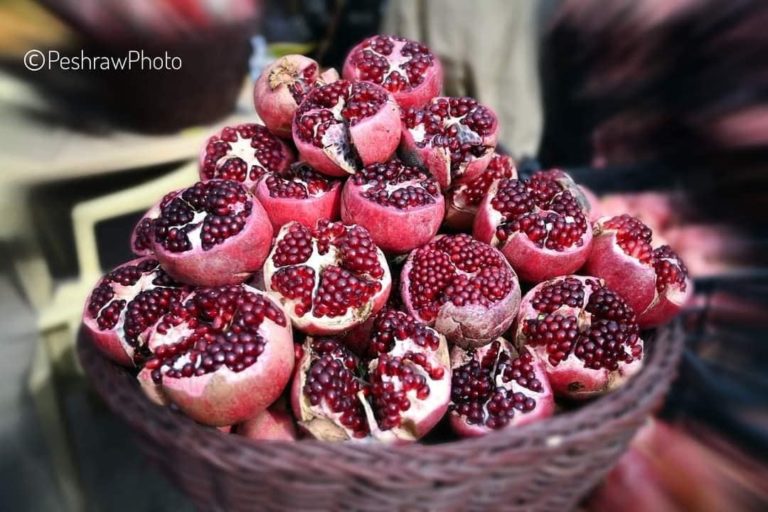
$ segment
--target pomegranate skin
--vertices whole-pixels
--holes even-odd
[[[432,65],[430,65],[423,77],[423,82],[409,90],[401,90],[392,92],[394,98],[402,109],[413,107],[421,107],[439,94],[442,88],[443,80],[443,68],[439,59],[434,57]],[[344,79],[356,81],[365,80],[361,76],[361,71],[357,66],[355,62],[357,56],[372,37],[361,42],[351,49],[346,58],[342,70],[342,75]],[[397,43],[398,49],[409,41],[405,40]]]
[[[338,73],[334,70],[329,70],[321,74],[318,73],[318,64],[313,59],[300,55],[286,55],[268,66],[259,77],[254,86],[253,96],[255,109],[259,116],[272,133],[284,138],[291,138],[291,125],[298,103],[288,87],[295,83],[295,77],[314,65],[315,71],[310,74],[313,80],[321,84],[328,83],[338,80]]]
[[[259,182],[255,190],[255,195],[264,208],[271,222],[274,233],[278,232],[282,226],[292,221],[298,222],[309,227],[314,226],[319,219],[337,220],[340,216],[342,186],[340,182],[335,182],[331,185],[331,189],[316,196],[302,199],[278,197],[271,197],[265,178]]]
[[[344,186],[341,198],[341,217],[344,223],[361,225],[367,229],[376,243],[386,254],[403,254],[430,241],[437,234],[445,212],[445,202],[442,194],[433,195],[434,203],[421,205],[402,209],[392,206],[385,206],[366,198],[362,195],[368,184],[360,186],[350,178]]]
[[[638,322],[641,328],[646,329],[660,326],[670,322],[674,317],[678,315],[681,309],[693,299],[694,287],[692,280],[686,276],[685,285],[685,290],[675,289],[666,293],[662,294],[657,293],[652,302],[645,311],[638,315]]]
[[[244,422],[237,427],[236,433],[252,440],[269,441],[295,441],[297,438],[297,432],[292,416],[286,411],[277,409],[273,406],[264,411],[255,417]]]
[[[217,286],[241,283],[248,279],[250,275],[261,268],[270,250],[273,234],[273,228],[268,216],[261,203],[248,193],[252,206],[252,210],[242,230],[229,238],[223,243],[204,251],[200,246],[184,252],[173,252],[167,249],[158,241],[154,239],[153,247],[156,257],[169,275],[180,282],[200,286]]]

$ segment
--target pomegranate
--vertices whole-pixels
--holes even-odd
[[[455,346],[451,352],[452,380],[450,411],[450,423],[455,432],[462,436],[480,436],[496,430],[528,424],[552,416],[555,407],[553,394],[541,360],[537,354],[525,347],[518,352],[506,339],[498,338],[489,344],[475,349],[466,350]]]
[[[162,395],[193,419],[201,423],[214,426],[232,425],[254,417],[263,411],[278,398],[290,379],[294,364],[294,351],[291,327],[283,310],[264,293],[247,285],[238,284],[211,288],[198,288],[182,303],[171,309],[159,320],[148,339],[148,345],[153,354],[146,362],[139,378],[145,385],[150,378]]]
[[[255,83],[253,95],[256,112],[269,130],[280,137],[287,138],[291,137],[291,124],[297,108],[310,89],[333,82],[339,79],[338,73],[334,68],[321,73],[317,62],[310,58],[300,55],[287,55],[278,59],[265,68]]]
[[[225,127],[217,134],[210,137],[200,153],[200,179],[204,181],[215,179],[233,180],[243,184],[248,190],[253,190],[260,178],[266,174],[285,170],[295,159],[293,153],[284,142],[270,132],[265,126],[258,124],[241,124],[243,125]]]
[[[176,190],[167,194],[157,203],[148,210],[137,223],[132,232],[130,242],[130,246],[133,253],[137,256],[150,256],[154,255],[153,241],[154,237],[154,220],[160,216],[161,208],[168,204],[173,198],[177,196],[180,190]]]
[[[292,404],[302,426],[316,438],[330,440],[343,440],[371,436],[380,441],[395,443],[405,443],[417,440],[425,435],[437,424],[447,411],[451,388],[450,365],[447,343],[444,337],[404,312],[388,309],[378,314],[374,321],[366,355],[361,360],[338,340],[331,338],[308,338],[303,347],[303,353],[292,385]]]
[[[83,315],[83,324],[96,346],[110,359],[125,366],[133,366],[135,361],[140,362],[144,355],[148,331],[163,314],[174,304],[181,300],[188,292],[186,288],[173,280],[160,266],[155,258],[145,257],[132,260],[115,268],[100,279],[87,298]]]
[[[391,94],[380,86],[367,82],[340,81],[311,89],[296,111],[293,123],[293,139],[303,160],[320,172],[333,176],[343,176],[354,173],[362,166],[387,161],[396,151],[401,136],[400,111]]]
[[[594,225],[595,236],[591,253],[585,267],[586,272],[605,280],[607,285],[618,292],[637,313],[641,326],[648,327],[665,323],[676,315],[692,294],[693,288],[685,265],[679,257],[668,245],[652,249],[653,231],[636,217],[625,214],[620,216],[600,218]]]
[[[474,237],[499,248],[525,282],[537,282],[557,276],[569,274],[580,268],[587,259],[592,242],[592,230],[588,220],[588,215],[570,188],[546,175],[535,175],[529,180],[503,179],[491,185],[478,210],[473,229]]]
[[[434,327],[450,341],[464,348],[472,348],[489,343],[509,328],[514,319],[520,301],[521,293],[517,277],[513,269],[499,251],[464,234],[448,236],[439,236],[431,242],[411,252],[402,270],[400,283],[403,302],[408,312],[420,321]]]
[[[419,168],[405,165],[397,158],[388,162],[372,164],[366,167],[347,180],[342,195],[341,218],[346,224],[357,224],[366,228],[377,245],[385,252],[391,254],[403,254],[430,241],[438,231],[445,212],[444,198],[436,181],[431,175]]]
[[[479,205],[492,183],[504,178],[517,178],[517,170],[513,159],[506,155],[494,154],[485,170],[476,178],[468,182],[451,187],[446,194],[446,200],[447,204],[445,220],[446,226],[459,231],[471,231]]]
[[[169,275],[182,282],[195,285],[212,286],[237,283],[245,280],[262,265],[270,248],[273,232],[272,226],[264,209],[251,193],[239,182],[228,180],[212,180],[205,182],[200,182],[164,198],[159,205],[149,212],[159,214],[152,222],[152,246],[157,258]]]
[[[437,97],[421,108],[409,108],[402,113],[403,133],[402,147],[403,155],[408,163],[425,167],[436,178],[442,189],[446,190],[452,185],[471,181],[476,178],[487,168],[496,148],[499,129],[499,124],[495,113],[472,98],[466,97]]]
[[[265,209],[275,232],[290,221],[295,221],[312,228],[321,219],[338,220],[340,212],[342,182],[319,173],[304,162],[297,162],[286,170],[266,176],[256,187],[255,194]]]
[[[297,433],[293,418],[289,412],[278,407],[272,406],[255,417],[237,426],[236,433],[252,440],[292,441],[297,439]]]
[[[267,291],[272,292],[281,302],[296,328],[309,334],[334,334],[343,332],[363,322],[382,308],[386,302],[391,289],[391,275],[383,252],[376,246],[367,230],[359,226],[346,226],[341,223],[322,220],[312,229],[297,222],[292,222],[282,227],[264,268],[264,281]]]
[[[618,294],[610,289],[599,278],[578,276],[561,276],[537,285],[524,296],[518,313],[515,343],[517,347],[528,347],[543,360],[551,385],[556,395],[577,399],[586,399],[620,387],[630,377],[639,371],[642,365],[643,345],[634,311]]]
[[[389,35],[378,35],[366,39],[354,47],[346,57],[342,72],[343,77],[348,80],[372,82],[382,86],[392,94],[399,105],[404,109],[411,107],[420,107],[439,94],[442,87],[443,71],[441,63],[426,46],[416,41]]]

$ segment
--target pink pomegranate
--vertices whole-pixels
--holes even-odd
[[[590,274],[604,279],[607,285],[618,292],[637,313],[641,326],[648,327],[662,324],[672,319],[680,310],[692,294],[693,288],[685,265],[676,253],[667,245],[652,249],[653,231],[636,217],[625,214],[620,216],[600,218],[594,225],[595,236],[591,253],[584,268]]]
[[[340,81],[311,89],[298,108],[293,121],[293,139],[303,160],[320,172],[333,176],[342,176],[355,173],[360,167],[389,160],[396,150],[401,137],[400,110],[390,93],[378,85],[367,82]]]
[[[297,162],[286,170],[266,176],[256,187],[255,194],[266,211],[276,233],[282,226],[292,221],[296,221],[311,228],[321,219],[338,220],[340,213],[342,182],[319,173],[304,162]]]
[[[374,321],[367,353],[361,360],[338,340],[331,338],[307,338],[292,386],[292,401],[294,412],[305,430],[318,439],[341,440],[371,436],[377,440],[392,443],[414,442],[424,436],[437,424],[447,411],[451,386],[449,354],[445,338],[406,313],[385,309]]]
[[[282,408],[271,406],[266,410],[237,426],[236,433],[252,440],[267,441],[293,441],[297,439],[297,432],[295,423],[290,413]]]
[[[465,234],[450,236],[439,236],[431,242],[411,252],[402,270],[400,283],[403,302],[407,311],[417,319],[431,326],[447,337],[448,341],[465,348],[472,348],[488,344],[508,329],[513,322],[520,300],[521,292],[516,273],[498,250]]]
[[[494,154],[485,170],[476,178],[470,181],[453,186],[447,191],[446,198],[447,206],[445,220],[445,225],[459,231],[471,231],[478,208],[489,188],[493,182],[506,178],[517,178],[517,170],[513,159],[506,155]]]
[[[258,124],[241,124],[243,125],[225,127],[217,134],[210,137],[200,153],[200,180],[223,179],[236,181],[244,185],[248,190],[253,190],[260,178],[266,174],[285,170],[295,159],[293,152],[284,142],[270,132],[265,126]]]
[[[355,81],[368,81],[382,86],[392,94],[399,105],[404,109],[411,107],[420,107],[439,94],[442,87],[443,71],[441,63],[426,46],[416,41],[389,35],[377,35],[364,40],[353,48],[346,58],[342,73],[345,79]]]
[[[264,209],[252,194],[240,183],[229,180],[213,180],[199,183],[165,197],[158,206],[150,210],[150,214],[157,212],[157,216],[152,222],[152,244],[155,255],[169,275],[182,282],[202,286],[215,286],[242,282],[261,267],[269,251],[273,234],[272,226]]]
[[[451,351],[452,381],[450,412],[450,423],[455,432],[462,436],[481,436],[493,431],[528,424],[552,416],[555,407],[553,395],[543,364],[538,355],[527,348],[522,348],[519,352],[508,342],[501,337],[489,344],[475,349],[465,350],[456,346]]]
[[[201,423],[214,426],[224,426],[242,422],[258,415],[278,398],[290,379],[294,365],[294,352],[291,326],[281,308],[264,293],[244,284],[210,288],[199,288],[181,304],[173,308],[160,319],[149,338],[148,344],[154,355],[147,360],[139,378],[146,383],[150,377],[162,395],[193,419]]]
[[[527,347],[541,358],[555,395],[576,399],[586,399],[620,387],[642,367],[643,345],[634,311],[618,294],[606,287],[603,281],[595,277],[563,276],[536,285],[524,296],[518,313],[515,343],[517,347]]]
[[[187,288],[174,281],[160,266],[156,259],[148,257],[133,260],[119,266],[100,279],[87,298],[83,314],[83,324],[95,345],[110,359],[125,366],[132,366],[146,356],[147,333],[159,318],[173,305],[180,301],[188,292]]]
[[[296,328],[310,334],[338,334],[364,322],[383,307],[389,295],[391,286],[391,275],[383,252],[376,246],[367,230],[358,226],[346,226],[341,223],[322,220],[312,229],[297,222],[287,224],[281,228],[274,246],[264,266],[264,282],[267,290],[278,297]]]
[[[346,181],[342,194],[341,217],[346,224],[356,224],[366,228],[375,242],[386,254],[403,254],[430,241],[438,231],[444,215],[445,209],[444,199],[436,180],[427,172],[415,167],[405,165],[397,158],[388,162],[368,165]]]
[[[499,124],[495,113],[472,98],[437,97],[421,108],[409,108],[402,113],[403,132],[402,147],[404,159],[410,164],[423,166],[436,178],[442,189],[446,190],[453,185],[474,180],[487,168],[496,148],[499,129]]]
[[[256,112],[269,130],[276,135],[288,139],[291,135],[291,125],[296,109],[311,88],[333,82],[339,79],[338,73],[334,68],[320,74],[319,65],[313,59],[300,55],[287,55],[280,58],[265,68],[255,83],[253,95]]]
[[[473,231],[475,238],[499,248],[519,274],[521,280],[533,283],[574,272],[582,266],[588,257],[592,241],[592,231],[587,214],[571,189],[545,175],[535,175],[529,180],[503,179],[491,185],[479,208],[475,221]]]

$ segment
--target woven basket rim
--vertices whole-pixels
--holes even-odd
[[[381,456],[386,453],[388,457],[406,456],[413,461],[465,459],[480,451],[485,453],[513,449],[546,449],[559,447],[566,443],[575,444],[594,442],[600,428],[614,428],[623,421],[633,422],[632,411],[649,410],[662,398],[674,376],[684,345],[684,335],[680,321],[656,330],[646,341],[645,360],[642,370],[619,389],[589,402],[573,410],[566,411],[540,422],[490,433],[482,437],[468,438],[433,444],[393,445],[375,442],[354,442],[332,443],[309,439],[297,441],[254,441],[240,436],[224,434],[213,428],[201,425],[180,413],[150,402],[129,370],[107,360],[90,341],[82,327],[78,335],[77,348],[80,361],[90,382],[112,411],[137,430],[154,438],[162,436],[164,442],[189,448],[196,446],[191,440],[204,433],[213,437],[206,440],[216,446],[215,450],[202,449],[199,454],[213,464],[235,466],[242,464],[244,451],[259,452],[266,445],[289,449],[299,456],[303,453],[313,458],[327,451],[322,467],[333,466],[334,457],[348,457],[352,459]],[[119,379],[121,373],[124,381],[133,382],[126,387],[119,383],[119,394],[108,388],[115,383],[100,378],[106,375]]]

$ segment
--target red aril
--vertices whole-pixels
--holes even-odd
[[[674,318],[693,296],[693,281],[689,278],[687,268],[678,255],[667,245],[663,245],[653,250],[654,261],[656,293],[652,302],[643,312],[638,315],[638,320],[641,328],[655,327],[669,322]]]

